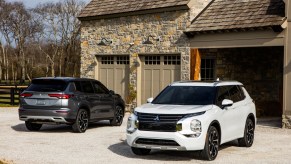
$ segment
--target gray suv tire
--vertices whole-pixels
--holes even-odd
[[[77,117],[75,122],[72,126],[73,131],[77,133],[83,133],[87,130],[89,121],[89,112],[88,114],[87,110],[83,109],[80,109],[78,112]]]
[[[115,110],[114,117],[111,121],[110,119],[110,125],[115,126],[120,126],[122,124],[124,115],[124,111],[122,107],[118,105],[115,107]]]
[[[38,124],[29,122],[30,121],[25,121],[26,128],[30,131],[39,131],[42,126],[42,124]]]

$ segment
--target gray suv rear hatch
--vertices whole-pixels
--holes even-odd
[[[67,104],[68,103],[62,101],[68,101],[68,99],[73,95],[67,94],[65,94],[65,91],[68,85],[66,81],[58,79],[34,79],[29,87],[21,94],[21,98],[22,100],[20,105],[21,105],[23,109],[45,109],[54,110],[59,109],[63,107],[63,104]]]

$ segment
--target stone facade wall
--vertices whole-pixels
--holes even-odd
[[[190,55],[189,40],[183,32],[190,25],[192,20],[207,6],[211,0],[193,0],[189,3],[192,4],[190,10],[184,10],[141,15],[123,17],[106,19],[87,21],[82,21],[81,34],[81,77],[85,77],[94,78],[94,69],[96,65],[95,58],[95,54],[127,54],[152,53],[158,54],[161,53],[181,53],[181,79],[186,80],[190,80]],[[161,41],[154,42],[154,45],[145,45],[141,43],[150,35],[156,38],[156,37],[160,37]],[[109,46],[99,46],[98,44],[102,38],[110,39],[113,43]],[[131,46],[130,43],[134,43],[134,46]],[[132,76],[135,76],[133,71]]]
[[[181,53],[182,61],[182,79],[189,79],[189,40],[183,32],[190,23],[190,16],[188,10],[183,11],[167,12],[161,13],[142,15],[124,17],[108,19],[85,21],[82,22],[81,39],[81,77],[87,77],[94,78],[94,68],[97,63],[95,63],[95,54],[123,54],[156,53],[154,54],[163,53]],[[155,38],[160,37],[162,41],[156,41],[152,38],[149,39],[155,44],[149,45],[141,44],[150,35]],[[108,46],[99,46],[98,44],[102,38],[110,39],[113,43]],[[133,47],[129,43],[134,43]]]
[[[246,48],[224,49],[207,49],[201,50],[202,57],[205,56],[212,56],[216,58],[216,77],[225,80],[236,80],[242,82],[249,93],[254,100],[257,108],[257,116],[282,116],[283,74],[283,57],[284,51],[283,47],[262,47],[260,48]]]

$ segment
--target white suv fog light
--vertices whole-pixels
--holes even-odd
[[[202,134],[200,133],[195,133],[197,134],[192,134],[186,135],[184,136],[191,138],[196,138],[200,136]]]
[[[130,117],[129,116],[127,123],[127,133],[131,134],[132,133],[136,131],[138,127],[139,122],[137,121],[139,120],[135,120]]]

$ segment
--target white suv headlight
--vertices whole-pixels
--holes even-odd
[[[198,135],[198,136],[195,137],[201,136],[200,135],[202,131],[202,128],[201,121],[197,120],[198,119],[193,119],[190,123],[190,128],[194,133]]]

